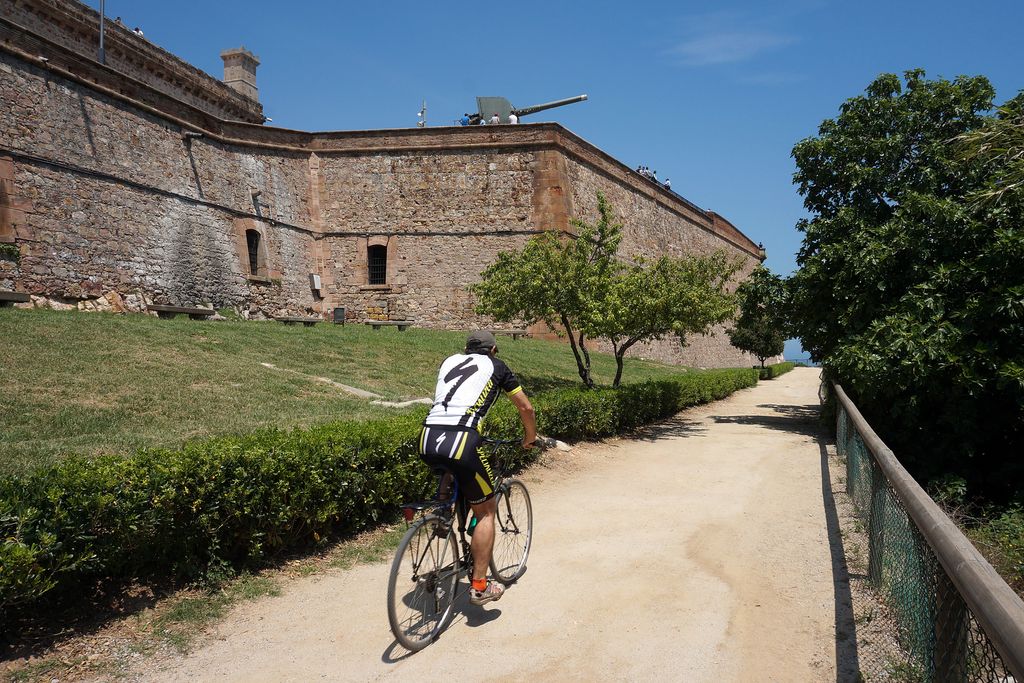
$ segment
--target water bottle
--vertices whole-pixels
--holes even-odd
[[[467,531],[468,535],[472,536],[473,533],[477,524],[477,519],[474,514],[469,523]]]

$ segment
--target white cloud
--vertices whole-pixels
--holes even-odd
[[[704,66],[736,63],[749,60],[762,53],[794,43],[797,39],[784,33],[758,26],[749,17],[732,12],[720,12],[690,18],[686,22],[687,28],[684,40],[668,51],[685,66]]]

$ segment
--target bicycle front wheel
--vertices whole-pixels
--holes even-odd
[[[411,526],[398,546],[389,575],[387,596],[389,622],[395,638],[404,647],[413,652],[421,650],[434,640],[445,627],[452,615],[459,573],[458,555],[455,535],[450,525],[436,515],[428,515]]]
[[[522,482],[516,479],[509,479],[502,484],[497,495],[497,511],[495,523],[495,541],[490,566],[493,576],[502,583],[508,585],[519,579],[525,572],[532,539],[532,508],[528,490]]]

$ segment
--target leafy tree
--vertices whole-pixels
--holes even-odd
[[[983,164],[991,173],[987,179],[987,186],[973,196],[976,206],[1017,202],[1024,194],[1024,92],[1001,106],[996,117],[986,121],[983,127],[959,138],[961,156],[966,160],[975,160]]]
[[[713,325],[723,323],[734,314],[734,298],[726,289],[726,285],[739,266],[723,253],[718,252],[710,256],[697,256],[679,259],[664,256],[649,264],[640,260],[612,275],[604,292],[604,299],[591,301],[594,307],[586,317],[588,334],[593,337],[605,337],[611,342],[617,366],[613,386],[620,386],[624,363],[624,355],[635,343],[660,339],[674,333],[683,344],[688,333],[706,334]]]
[[[586,347],[587,315],[597,307],[593,302],[603,300],[608,287],[610,275],[618,268],[615,256],[621,237],[621,224],[615,222],[612,209],[602,193],[597,193],[599,218],[595,226],[575,220],[576,236],[563,236],[552,232],[533,238],[519,252],[503,252],[482,274],[482,280],[470,287],[478,299],[477,312],[502,321],[543,321],[552,329],[562,328],[569,339],[581,379],[585,386],[593,387],[590,356]]]
[[[1009,116],[990,116],[994,91],[983,76],[929,81],[920,70],[905,72],[903,81],[892,73],[879,76],[862,95],[845,102],[836,118],[822,123],[818,136],[801,141],[793,149],[798,169],[794,177],[811,217],[798,225],[805,237],[798,258],[799,269],[791,281],[796,331],[814,359],[822,361],[855,397],[868,418],[919,476],[926,478],[957,472],[990,495],[1011,496],[1024,474],[1018,453],[1024,450],[1024,338],[1024,240],[1021,187],[1011,179],[1020,177],[1019,129]],[[1016,151],[993,142],[1016,140]]]
[[[735,303],[724,287],[738,267],[723,254],[683,259],[663,257],[650,264],[640,260],[627,265],[616,260],[622,225],[616,222],[612,208],[602,193],[597,193],[599,220],[593,225],[574,220],[575,237],[546,233],[530,240],[520,251],[503,253],[482,274],[482,281],[470,287],[478,300],[477,311],[501,321],[543,321],[554,330],[560,327],[569,338],[581,379],[587,388],[594,385],[587,339],[604,336],[611,341],[618,365],[614,385],[620,385],[626,351],[637,343],[676,334],[683,341],[687,333],[706,333],[711,326],[730,318]]]
[[[788,326],[786,317],[789,306],[789,296],[785,281],[763,266],[758,266],[736,291],[740,312],[733,328],[727,330],[732,345],[757,357],[763,368],[767,359],[783,352]]]
[[[961,78],[954,81],[926,81],[922,71],[906,72],[906,89],[896,75],[885,73],[868,86],[866,94],[846,101],[838,118],[821,123],[818,137],[802,140],[792,150],[798,168],[794,179],[812,217],[797,224],[804,234],[795,281],[803,347],[817,360],[825,360],[850,333],[861,333],[891,301],[897,300],[910,286],[927,278],[935,263],[952,259],[957,247],[942,238],[956,209],[947,202],[978,186],[977,173],[967,173],[949,142],[957,136],[980,126],[995,94],[985,78]],[[941,225],[930,224],[930,218],[938,218]]]

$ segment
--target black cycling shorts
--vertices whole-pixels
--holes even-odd
[[[430,466],[450,469],[455,475],[462,495],[472,504],[482,503],[494,495],[495,484],[493,475],[486,457],[482,457],[478,450],[481,438],[476,430],[431,426],[424,426],[421,432],[419,453],[424,462]]]

